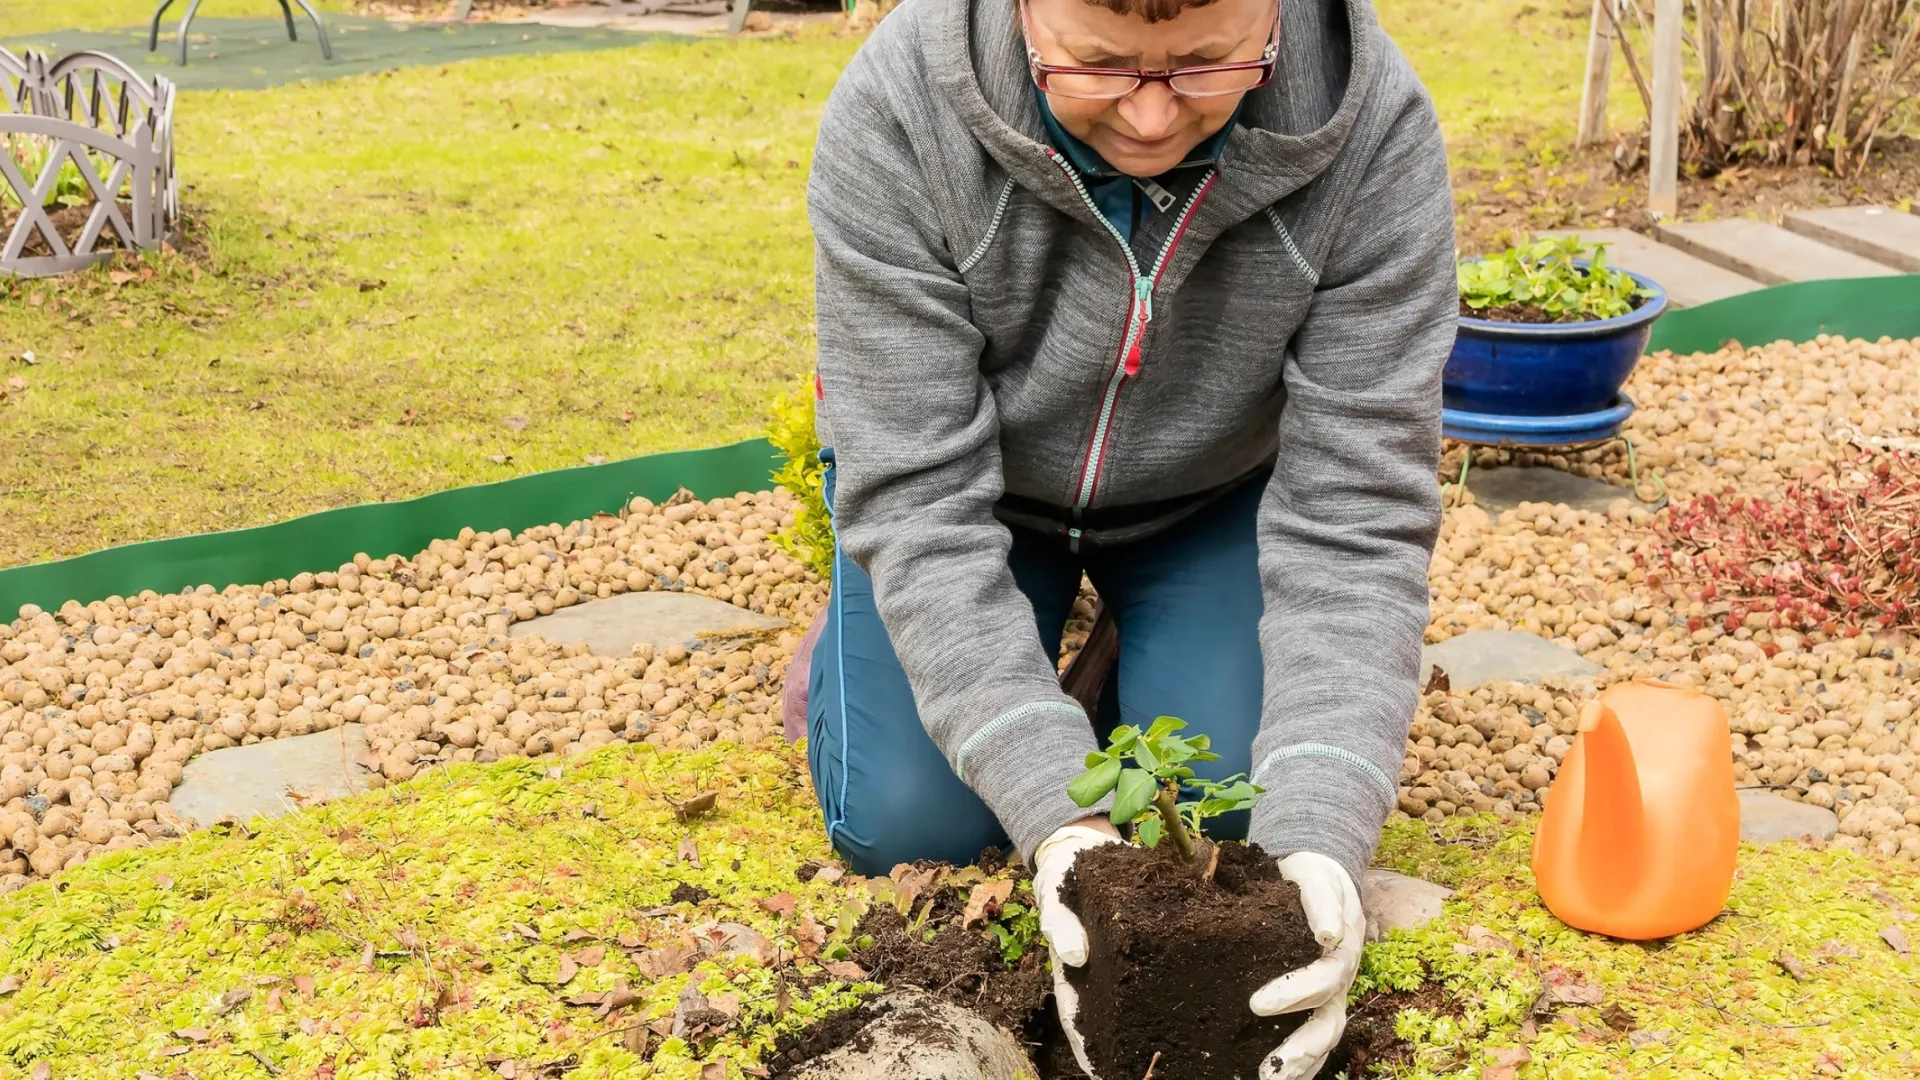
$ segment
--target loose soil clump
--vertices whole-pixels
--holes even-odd
[[[1100,846],[1081,853],[1067,879],[1061,897],[1080,917],[1089,937],[1089,963],[1067,975],[1082,999],[1078,1025],[1091,1063],[1102,1076],[1134,1077],[1154,1074],[1190,1080],[1255,1080],[1262,1061],[1305,1021],[1305,1012],[1262,1019],[1251,1012],[1248,999],[1266,982],[1318,960],[1322,951],[1307,924],[1296,886],[1280,876],[1277,861],[1255,845],[1219,844],[1211,881],[1206,863],[1188,864],[1168,845],[1150,849],[1121,845]]]

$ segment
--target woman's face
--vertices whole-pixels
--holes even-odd
[[[1028,0],[1028,33],[1043,63],[1070,66],[1157,70],[1260,59],[1272,36],[1276,11],[1275,0],[1216,0],[1203,6],[1188,6],[1174,19],[1151,23],[1139,15],[1121,15],[1088,0]],[[1195,99],[1176,96],[1164,83],[1144,83],[1128,97],[1111,101],[1076,99],[1049,92],[1047,102],[1062,127],[1097,151],[1110,164],[1130,176],[1153,177],[1179,164],[1188,153],[1227,124],[1245,93]]]

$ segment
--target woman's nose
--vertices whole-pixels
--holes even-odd
[[[1165,84],[1154,82],[1144,84],[1119,103],[1119,112],[1140,139],[1150,141],[1164,137],[1172,131],[1179,116],[1180,106],[1178,98]]]

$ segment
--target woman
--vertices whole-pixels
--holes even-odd
[[[1365,928],[1356,886],[1395,799],[1428,612],[1426,569],[1439,526],[1440,374],[1455,327],[1454,232],[1444,145],[1428,96],[1362,0],[910,0],[883,22],[841,78],[824,114],[808,197],[817,246],[819,424],[839,545],[831,607],[811,661],[809,734],[813,775],[833,843],[861,873],[920,858],[962,861],[1010,840],[1034,865],[1043,928],[1060,963],[1084,963],[1085,935],[1055,893],[1075,854],[1118,835],[1065,791],[1111,726],[1176,715],[1212,738],[1215,778],[1245,771],[1268,792],[1254,812],[1222,828],[1281,856],[1328,956],[1254,996],[1255,1013],[1314,1011],[1262,1075],[1312,1076],[1338,1038]],[[1097,724],[1059,687],[1054,658],[1083,571],[1118,617],[1122,655]],[[1075,1003],[1061,982],[1068,1031]]]

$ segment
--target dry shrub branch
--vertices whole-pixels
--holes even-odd
[[[1694,48],[1700,65],[1702,87],[1684,124],[1687,160],[1712,172],[1741,161],[1824,166],[1843,176],[1857,170],[1871,155],[1876,139],[1895,126],[1920,89],[1920,0],[1695,0]]]

